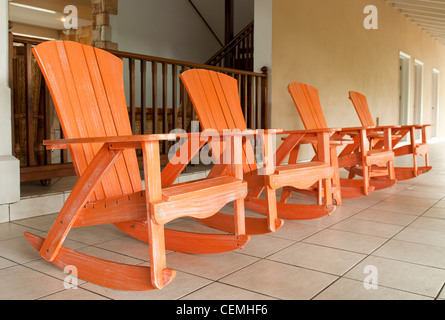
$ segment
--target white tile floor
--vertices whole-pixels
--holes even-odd
[[[177,270],[177,278],[163,290],[144,292],[122,292],[105,288],[79,280],[77,290],[67,290],[64,286],[65,273],[42,259],[24,238],[23,232],[30,231],[44,236],[49,229],[56,215],[49,215],[0,224],[0,299],[84,300],[95,299],[197,300],[212,299],[270,300],[373,299],[438,299],[445,300],[445,142],[432,143],[431,162],[434,167],[432,171],[415,179],[400,182],[392,188],[375,192],[366,198],[346,200],[331,217],[310,221],[286,221],[284,227],[274,234],[254,236],[244,249],[231,253],[198,256],[168,251],[167,266]],[[125,263],[147,265],[148,253],[146,245],[131,238],[111,225],[73,229],[64,245],[68,247],[99,257]],[[204,231],[209,229],[185,218],[171,224],[172,228]],[[367,289],[369,275],[375,275],[377,289]],[[374,273],[364,272],[370,268]]]

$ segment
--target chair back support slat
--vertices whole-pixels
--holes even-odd
[[[102,50],[68,41],[51,41],[40,45],[32,50],[39,64],[49,88],[64,135],[66,139],[77,138],[131,135],[131,131],[125,99],[123,84],[123,62],[118,58]],[[91,195],[89,201],[94,201],[121,196],[143,190],[138,167],[136,155],[134,150],[125,150],[123,157],[119,158]],[[71,155],[78,177],[82,176],[89,164],[100,149],[101,144],[84,144],[70,146]]]
[[[102,80],[108,102],[103,104],[104,108],[108,107],[111,111],[112,123],[107,122],[111,128],[115,128],[115,131],[109,135],[124,136],[132,135],[132,133],[127,106],[125,98],[125,94],[123,76],[123,61],[103,50],[95,48],[96,57],[98,62],[100,72],[102,76]],[[119,159],[116,167],[119,173],[119,180],[121,183],[128,178],[131,184],[126,187],[133,192],[137,192],[143,189],[141,181],[141,177],[139,171],[139,167],[135,150],[124,150],[123,154],[123,158]],[[107,114],[111,114],[106,108],[103,113]],[[126,191],[124,194],[128,194]]]
[[[358,116],[363,126],[375,126],[375,123],[370,112],[366,97],[360,93],[352,91],[349,92],[349,97],[352,102],[354,106]]]
[[[237,80],[227,75],[209,70],[197,69],[191,69],[181,74],[181,78],[189,94],[195,109],[201,125],[204,130],[216,130],[221,131],[227,129],[237,129],[242,131],[248,129],[243,115],[239,97],[238,86]],[[243,168],[245,172],[250,172],[257,169],[253,148],[249,140],[243,147]]]
[[[299,112],[301,118],[306,129],[317,129],[328,128],[327,123],[324,117],[317,89],[308,85],[301,83],[294,82],[289,85],[288,89],[295,104]]]

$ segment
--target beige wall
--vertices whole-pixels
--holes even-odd
[[[399,123],[399,50],[412,56],[411,81],[411,95],[413,95],[413,76],[414,58],[424,62],[424,102],[423,123],[431,123],[432,68],[441,70],[440,101],[442,112],[440,117],[439,136],[445,137],[445,47],[409,20],[384,0],[273,0],[272,99],[272,126],[287,129],[298,129],[303,127],[296,109],[293,104],[287,90],[288,84],[295,81],[309,84],[319,89],[321,102],[328,125],[332,127],[358,126],[360,123],[348,95],[349,90],[359,91],[367,96],[373,118],[379,117],[381,125]],[[366,5],[374,5],[378,8],[379,18],[378,30],[366,30],[363,25],[366,16],[363,12]],[[411,109],[414,100],[411,96],[410,103]]]

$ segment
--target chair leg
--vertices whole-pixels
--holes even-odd
[[[323,196],[326,190],[324,187],[323,181],[321,180],[320,180],[317,182],[318,186],[318,192],[317,203],[318,205],[322,205],[323,203]]]
[[[165,239],[164,230],[164,225],[156,223],[153,216],[154,212],[150,208],[150,204],[154,202],[162,199],[161,175],[160,171],[159,148],[159,141],[154,142],[146,142],[142,144],[144,164],[144,176],[146,184],[145,188],[146,198],[147,221],[149,242],[151,281],[153,286],[160,289],[164,287],[172,279],[165,279],[163,275],[163,271],[166,267]]]
[[[333,197],[336,202],[336,205],[342,205],[341,188],[340,182],[340,178],[338,164],[338,159],[336,151],[336,147],[331,147],[330,153],[331,161],[331,165],[333,166],[334,170],[334,174],[332,179]]]
[[[155,223],[152,219],[148,219],[147,224],[148,224],[149,240],[150,262],[151,277],[151,281],[154,286],[159,289],[163,288],[168,282],[164,277],[163,270],[166,269],[165,239],[164,234],[164,226]]]
[[[245,210],[244,199],[234,200],[234,206],[235,226],[235,234],[238,235],[245,235],[246,233],[245,218]]]
[[[389,161],[387,165],[388,169],[388,174],[389,180],[394,180],[396,179],[395,170],[394,162],[393,161]]]
[[[410,132],[410,140],[413,156],[413,171],[414,177],[417,177],[418,175],[418,168],[416,152],[417,151],[416,144],[415,132],[416,132],[414,127],[411,127]]]
[[[369,181],[370,177],[369,172],[369,166],[365,165],[363,165],[363,181],[364,193],[365,195],[369,195]]]
[[[300,145],[298,144],[290,153],[288,161],[288,164],[297,164],[298,162],[298,158],[300,149]],[[284,187],[282,190],[282,194],[280,199],[280,203],[285,203],[292,194],[292,192],[290,188]]]
[[[327,206],[331,206],[333,203],[333,199],[332,190],[331,179],[324,179],[323,182],[324,191],[325,205]]]
[[[268,223],[268,227],[271,232],[275,232],[276,228],[275,223],[277,219],[277,210],[276,195],[276,191],[270,187],[266,187],[266,193],[267,209]]]
[[[413,172],[415,177],[419,176],[418,175],[418,165],[417,156],[414,150],[413,155],[413,165],[414,169],[413,167],[414,172]]]

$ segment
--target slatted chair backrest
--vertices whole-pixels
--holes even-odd
[[[318,90],[317,89],[306,84],[294,82],[289,85],[288,88],[290,94],[299,113],[304,125],[306,129],[317,129],[328,128],[327,123],[324,116],[319,98]]]
[[[366,97],[362,94],[357,92],[351,91],[349,93],[349,97],[353,104],[360,120],[363,126],[369,127],[370,126],[375,126],[375,123],[370,112]]]
[[[181,79],[188,92],[200,122],[201,126],[204,130],[214,130],[221,131],[227,129],[238,129],[242,131],[247,129],[245,119],[243,115],[239,97],[237,80],[227,75],[209,70],[197,69],[191,69],[181,74]],[[257,169],[253,149],[250,141],[247,141],[243,148],[243,166],[244,172],[250,172]]]
[[[123,86],[123,61],[111,54],[99,49],[69,41],[49,41],[34,47],[33,52],[42,71],[49,88],[64,135],[66,139],[111,136],[125,136],[132,135]],[[136,154],[134,150],[126,150],[95,189],[90,197],[89,202],[122,196],[143,190],[138,165]],[[70,146],[70,154],[78,176],[82,175],[100,148],[102,144],[85,144]]]

